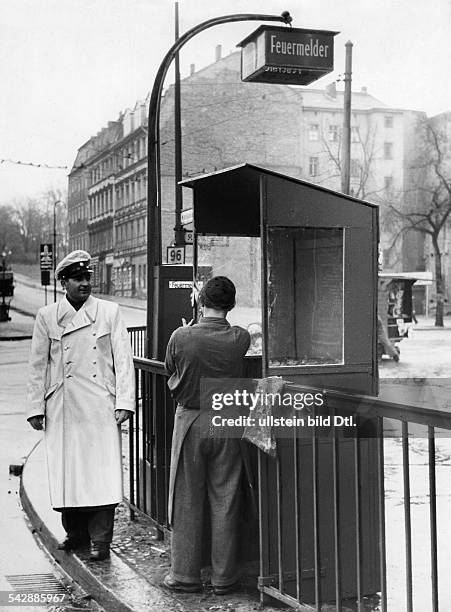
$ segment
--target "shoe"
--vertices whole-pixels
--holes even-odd
[[[98,542],[91,542],[91,551],[89,559],[93,561],[99,561],[111,558],[110,557],[110,547],[108,543]]]
[[[217,586],[213,585],[213,591],[215,595],[227,595],[231,593],[236,591],[239,587],[239,584],[240,583],[236,582],[229,585],[224,585],[220,586],[216,585]]]
[[[58,550],[69,551],[74,550],[85,547],[89,544],[89,538],[84,538],[77,536],[66,536],[66,538],[61,542],[57,545]]]
[[[164,586],[173,592],[192,593],[198,592],[202,590],[202,587],[200,583],[186,583],[180,582],[176,580],[169,575],[166,575],[164,579]]]

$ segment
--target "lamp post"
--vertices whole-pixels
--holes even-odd
[[[55,275],[56,265],[56,255],[57,257],[56,248],[56,210],[57,204],[62,203],[61,199],[54,202],[53,209],[53,274],[54,296],[54,302],[56,302],[57,298],[56,279]]]
[[[2,301],[0,305],[0,322],[10,321],[9,314],[9,305],[7,304],[5,299],[6,295],[13,295],[7,290],[6,283],[6,261],[8,256],[11,255],[11,251],[5,246],[1,254],[2,258]],[[11,284],[12,287],[12,281]]]
[[[191,39],[199,33],[211,27],[226,23],[246,21],[269,21],[290,24],[292,19],[288,11],[284,11],[281,15],[249,14],[235,14],[222,16],[210,19],[195,26],[179,37],[168,51],[162,61],[155,78],[150,98],[148,120],[148,179],[147,202],[147,279],[147,357],[152,357],[157,345],[157,338],[153,337],[153,350],[151,334],[153,330],[154,337],[158,332],[158,325],[153,329],[153,316],[155,295],[154,280],[154,267],[161,264],[161,185],[159,139],[159,127],[161,96],[164,80],[171,63],[181,48]]]

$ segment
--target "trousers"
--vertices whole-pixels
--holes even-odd
[[[86,541],[90,540],[97,543],[105,543],[110,544],[112,540],[114,523],[115,506],[98,506],[91,509],[87,508],[82,509],[74,508],[61,509],[61,518],[62,524],[68,536],[79,538]]]
[[[184,439],[178,463],[175,481],[171,549],[171,575],[176,580],[187,583],[199,583],[202,558],[205,501],[208,500],[211,524],[211,544],[212,584],[216,586],[225,586],[234,583],[237,579],[238,525],[240,514],[240,484],[242,461],[238,439],[220,439],[201,436],[201,418],[193,422]]]

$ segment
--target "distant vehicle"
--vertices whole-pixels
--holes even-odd
[[[378,299],[379,322],[378,345],[378,354],[379,360],[385,354],[398,361],[400,350],[397,345],[403,338],[407,337],[412,326],[414,314],[413,310],[412,287],[418,279],[407,273],[381,272],[379,276]]]

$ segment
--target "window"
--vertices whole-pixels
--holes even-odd
[[[384,179],[384,189],[386,190],[390,190],[393,186],[393,177],[391,176],[385,176]]]
[[[384,118],[384,127],[387,128],[392,128],[393,126],[393,116],[389,115],[386,115]]]
[[[269,365],[273,367],[308,366],[343,363],[343,339],[344,319],[343,300],[344,232],[342,228],[304,228],[278,227],[269,229],[268,251],[270,279],[267,285],[268,323],[269,332],[268,347]]]
[[[339,134],[339,130],[338,125],[329,125],[329,127],[328,138],[330,142],[338,142]]]
[[[359,131],[359,127],[357,126],[352,126],[351,129],[351,141],[352,143],[356,143],[359,142],[360,138]]]
[[[350,176],[354,178],[356,178],[360,177],[360,164],[359,160],[353,159],[351,159],[350,166]]]
[[[318,171],[319,161],[318,157],[310,157],[309,160],[309,176],[314,177],[318,175]]]
[[[319,124],[310,124],[309,129],[309,141],[318,141],[319,139]]]
[[[387,142],[385,142],[384,145],[384,159],[388,160],[393,159],[393,143]]]

